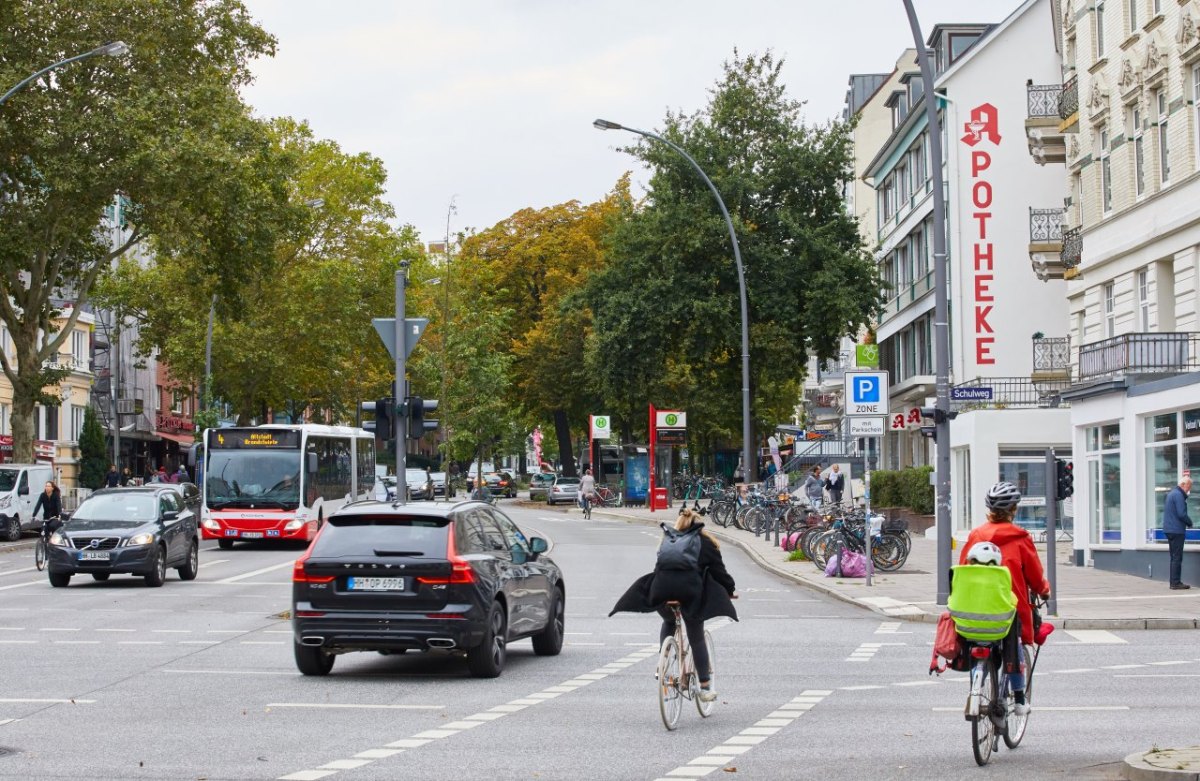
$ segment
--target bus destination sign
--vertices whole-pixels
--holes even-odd
[[[299,431],[281,430],[221,429],[214,432],[210,437],[209,447],[215,449],[298,449],[302,438]]]

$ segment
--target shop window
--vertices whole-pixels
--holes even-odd
[[[1147,519],[1146,542],[1165,542],[1162,531],[1162,517],[1167,494],[1178,482],[1183,473],[1194,468],[1200,469],[1200,408],[1156,415],[1146,418]],[[1200,495],[1194,491],[1188,498],[1188,516],[1200,517]],[[1193,532],[1189,537],[1200,538],[1200,534]]]
[[[1085,459],[1087,466],[1087,489],[1089,498],[1091,539],[1093,544],[1112,544],[1121,542],[1121,478],[1120,447],[1121,435],[1119,423],[1088,428],[1085,435],[1087,451]]]

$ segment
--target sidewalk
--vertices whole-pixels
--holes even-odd
[[[1200,629],[1200,588],[1179,592],[1171,592],[1165,582],[1069,565],[1070,545],[1059,543],[1057,573],[1057,614],[1052,620],[1061,629]],[[805,586],[888,617],[934,624],[944,608],[936,604],[936,541],[914,536],[911,553],[901,571],[875,574],[870,588],[863,579],[827,578],[810,561],[787,561],[789,554],[768,541],[741,530],[709,524],[705,527],[722,541],[738,546],[763,568]],[[617,517],[644,523],[673,522],[677,509],[653,512],[640,508],[592,509],[595,516]],[[1044,544],[1037,545],[1044,558]]]

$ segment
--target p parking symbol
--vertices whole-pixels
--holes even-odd
[[[853,381],[853,395],[852,402],[860,404],[877,403],[881,402],[880,393],[880,385],[878,377],[868,376],[866,377],[855,377]]]

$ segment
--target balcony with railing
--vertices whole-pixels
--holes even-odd
[[[1114,380],[1133,375],[1167,375],[1191,372],[1200,369],[1197,357],[1198,334],[1191,332],[1167,332],[1163,333],[1130,333],[1083,345],[1079,348],[1079,361],[1078,378],[1080,382],[1092,382],[1100,380]]]
[[[952,409],[962,411],[977,409],[1040,408],[1056,408],[1069,406],[1061,397],[1061,393],[1070,387],[1069,379],[1036,382],[1031,377],[982,377],[955,385],[951,388],[950,399]]]
[[[1071,356],[1070,337],[1051,337],[1035,336],[1032,341],[1033,357],[1033,371],[1030,379],[1037,384],[1071,379]]]
[[[1058,104],[1058,115],[1060,119],[1060,129],[1064,132],[1076,132],[1078,128],[1079,96],[1078,75],[1072,75],[1062,86]]]
[[[1064,132],[1062,128],[1059,105],[1063,88],[1062,84],[1037,85],[1030,83],[1027,87],[1027,117],[1025,124],[1029,152],[1036,162],[1040,164],[1066,162],[1066,145]]]
[[[1078,276],[1082,257],[1082,226],[1069,229],[1062,230],[1062,248],[1060,254],[1060,259],[1063,270],[1063,279],[1071,279]]]
[[[1039,280],[1061,279],[1064,275],[1061,258],[1064,210],[1060,208],[1031,208],[1029,210],[1029,253],[1033,269]]]
[[[927,295],[933,289],[934,281],[934,272],[931,270],[911,283],[903,284],[895,295],[887,301],[880,316],[880,323],[885,322],[889,319],[896,316],[910,305]]]

